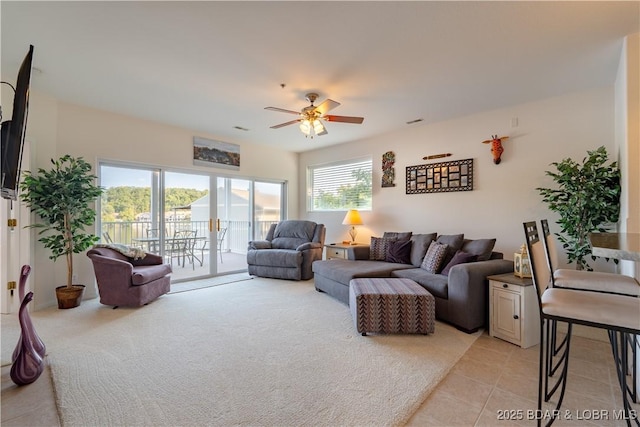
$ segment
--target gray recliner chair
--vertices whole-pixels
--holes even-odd
[[[308,280],[313,278],[312,263],[317,260],[321,260],[326,231],[325,226],[311,221],[297,220],[286,220],[276,224],[272,224],[264,240],[250,241],[247,255],[248,273],[255,276],[295,280]]]

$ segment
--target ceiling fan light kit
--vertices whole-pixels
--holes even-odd
[[[361,124],[365,118],[359,117],[328,115],[325,113],[342,104],[330,99],[325,100],[319,106],[313,106],[318,97],[318,93],[308,93],[304,98],[311,103],[299,112],[275,107],[265,107],[265,109],[280,112],[299,115],[300,118],[270,127],[276,129],[296,123],[300,123],[299,127],[302,133],[307,137],[311,138],[327,134],[327,130],[322,121],[330,121],[357,124]]]

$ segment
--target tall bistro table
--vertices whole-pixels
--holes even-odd
[[[602,257],[640,262],[640,233],[590,233],[589,238],[593,255]],[[623,391],[625,401],[626,399],[626,392],[629,391],[633,400],[637,401],[637,389],[638,385],[637,381],[638,367],[638,352],[640,348],[640,343],[638,342],[637,335],[634,336],[628,335],[624,345],[630,344],[632,348],[632,353],[633,357],[632,366],[633,373],[632,378],[633,383],[631,388]],[[640,425],[637,416],[633,418],[637,425]],[[630,425],[629,420],[626,425]],[[623,387],[627,386],[624,383]]]
[[[640,233],[591,233],[589,237],[592,249],[592,254],[596,256],[625,260],[640,261]]]

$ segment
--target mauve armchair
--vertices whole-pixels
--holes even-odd
[[[272,224],[264,240],[250,241],[247,255],[248,273],[255,276],[295,280],[308,280],[313,278],[312,263],[317,260],[321,260],[326,231],[325,226],[311,221],[297,220],[286,220],[276,224]]]
[[[163,263],[162,257],[148,252],[144,258],[136,259],[129,258],[117,251],[106,247],[95,247],[87,252],[87,256],[92,260],[98,287],[101,303],[107,305],[113,305],[115,309],[119,306],[142,306],[152,301],[158,297],[169,292],[170,288],[170,276],[172,269],[170,265]]]

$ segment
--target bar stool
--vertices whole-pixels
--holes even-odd
[[[599,292],[588,292],[551,286],[551,271],[545,258],[544,249],[538,233],[536,221],[522,223],[531,264],[532,280],[537,291],[537,297],[540,314],[540,343],[537,423],[539,427],[542,422],[542,398],[547,403],[559,389],[560,393],[555,410],[550,412],[550,418],[546,425],[550,425],[557,419],[566,388],[571,337],[574,324],[589,326],[606,330],[609,334],[620,387],[622,392],[624,412],[628,427],[631,425],[630,405],[626,390],[626,382],[624,370],[618,350],[618,339],[624,334],[640,334],[640,305],[637,298]],[[551,325],[555,322],[565,322],[567,326],[566,344],[557,365],[562,367],[561,374],[553,386],[549,389],[549,378],[554,374],[549,364],[551,350]],[[635,423],[640,427],[640,422],[636,418]]]
[[[635,278],[619,274],[567,269],[557,269],[558,261],[555,240],[550,232],[549,224],[547,219],[541,219],[541,226],[544,238],[543,243],[547,258],[548,266],[551,272],[551,286],[555,287],[585,291],[599,292],[636,297],[640,297],[640,284]],[[625,335],[620,352],[622,358],[626,363],[628,352],[628,348],[632,348],[632,386],[627,388],[632,400],[637,403],[637,382],[636,343],[637,335]],[[554,357],[566,343],[566,338],[558,345],[556,338],[556,327],[555,322],[552,326],[552,348]]]
[[[551,277],[553,287],[558,287],[589,291],[603,292],[608,293],[640,297],[640,283],[634,278],[629,276],[613,273],[596,272],[583,270],[561,269],[557,268],[558,260],[555,242],[552,235],[551,235],[547,219],[542,219],[541,224],[544,238],[543,243],[547,257],[548,264],[550,269],[553,273]]]

